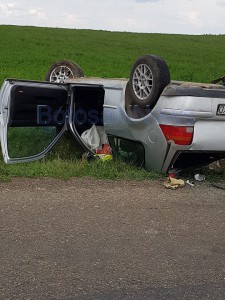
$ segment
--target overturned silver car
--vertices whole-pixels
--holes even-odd
[[[45,156],[68,129],[74,137],[92,156],[96,155],[96,149],[92,149],[81,137],[84,132],[95,126],[102,129],[106,135],[113,155],[120,157],[137,165],[160,172],[167,173],[171,168],[180,169],[208,164],[225,157],[225,95],[224,78],[220,78],[223,84],[208,84],[171,81],[168,67],[164,60],[154,55],[145,55],[136,60],[132,68],[129,79],[86,78],[78,65],[69,61],[56,62],[49,70],[46,76],[46,81],[41,82],[11,79],[6,79],[1,87],[0,96],[0,104],[1,144],[4,159],[6,163],[26,162],[39,159]]]

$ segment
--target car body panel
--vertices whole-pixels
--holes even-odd
[[[105,132],[109,135],[135,141],[142,143],[145,149],[145,166],[148,170],[152,168],[157,171],[161,172],[168,146],[165,142],[165,138],[161,130],[155,117],[151,114],[139,119],[133,119],[128,116],[125,110],[125,94],[128,81],[125,79],[119,79],[84,78],[78,78],[66,81],[70,83],[83,83],[88,82],[91,84],[95,83],[102,84],[105,90],[104,113],[104,126]]]
[[[95,96],[99,89],[104,93],[103,114],[103,121],[104,129],[107,135],[141,143],[144,147],[145,151],[145,168],[154,170],[160,172],[166,172],[176,164],[176,160],[183,153],[203,153],[208,152],[209,158],[214,152],[225,157],[225,115],[218,115],[218,109],[219,105],[225,105],[225,88],[218,85],[211,85],[194,83],[172,82],[168,85],[162,93],[153,109],[149,111],[134,107],[126,103],[127,98],[129,101],[129,94],[127,94],[128,84],[128,79],[83,78],[75,78],[68,80],[63,84],[17,80],[10,79],[5,81],[0,92],[0,100],[1,142],[4,159],[8,163],[22,162],[39,159],[46,155],[68,128],[73,135],[85,149],[94,155],[94,152],[90,150],[81,138],[81,132],[83,129],[77,128],[76,121],[76,112],[79,98],[78,94],[78,90],[91,90],[87,95],[92,96],[92,89]],[[40,153],[31,157],[16,158],[12,159],[8,156],[7,141],[7,128],[11,126],[9,120],[12,98],[12,91],[15,86],[20,86],[44,89],[57,90],[65,90],[68,96],[65,100],[66,108],[66,114],[65,123],[60,125],[60,131],[52,142]],[[167,141],[165,136],[159,125],[180,126],[193,126],[194,130],[193,139],[190,145],[176,145],[173,140]],[[41,104],[46,104],[42,100]],[[89,127],[93,124],[90,122]]]
[[[194,132],[194,136],[192,145],[190,149],[191,150],[199,150],[203,149],[206,151],[224,151],[225,147],[225,121],[212,121],[210,122],[206,120],[200,120],[195,123]]]

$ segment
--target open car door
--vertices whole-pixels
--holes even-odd
[[[8,163],[31,161],[39,159],[46,155],[56,143],[67,129],[68,103],[68,96],[67,85],[42,82],[36,82],[7,79],[2,86],[0,94],[0,113],[1,135],[1,143],[4,161]]]

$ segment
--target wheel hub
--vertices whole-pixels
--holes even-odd
[[[63,73],[59,73],[58,78],[57,76],[57,81],[61,83],[63,83],[68,77]]]
[[[146,87],[147,83],[147,79],[145,75],[141,75],[139,83],[139,87],[142,89],[144,89]]]
[[[153,76],[151,70],[148,65],[144,64],[139,64],[141,65],[138,65],[134,72],[133,79],[133,89],[136,95],[140,100],[144,100],[148,98],[150,95],[152,91],[153,83]]]
[[[50,76],[50,81],[53,82],[59,83],[63,83],[69,78],[74,78],[74,76],[72,70],[65,66],[60,66],[56,68],[52,71],[52,72]]]

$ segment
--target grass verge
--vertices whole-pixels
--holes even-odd
[[[111,161],[106,161],[104,162],[98,159],[94,159],[90,161],[82,158],[83,150],[70,133],[66,132],[62,138],[48,155],[43,160],[27,163],[23,163],[8,165],[4,163],[3,159],[0,160],[0,181],[8,181],[14,177],[28,177],[32,178],[43,177],[48,177],[64,179],[69,179],[75,177],[92,177],[100,179],[121,180],[119,179],[130,180],[135,180],[156,179],[164,177],[162,175],[152,171],[147,171],[142,168],[138,168],[127,163],[121,160],[115,159]]]
[[[6,165],[1,160],[0,165],[0,181],[7,181],[14,177],[48,177],[64,179],[69,179],[75,177],[92,177],[100,179],[121,180],[121,179],[128,180],[135,180],[156,179],[163,178],[163,175],[150,171],[148,172],[141,168],[137,168],[119,160],[116,160],[104,162],[100,160],[93,160],[89,162],[86,160],[66,160],[57,158],[52,160],[45,160],[21,164],[10,165]]]

